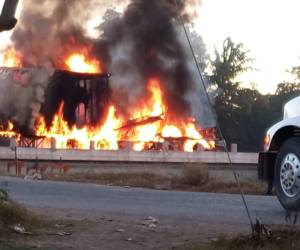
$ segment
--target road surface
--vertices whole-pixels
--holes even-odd
[[[136,188],[123,188],[119,187],[103,186],[92,184],[70,183],[43,181],[25,181],[20,179],[5,177],[0,177],[0,182],[6,186],[11,197],[17,201],[30,207],[69,210],[78,210],[89,213],[93,211],[97,214],[136,217],[155,216],[173,221],[180,220],[185,220],[194,221],[216,225],[235,225],[244,227],[248,227],[249,223],[240,195],[187,192],[169,191],[161,191]],[[261,219],[266,224],[285,224],[285,212],[275,197],[263,196],[246,196],[246,200],[253,220],[257,218]]]
[[[185,248],[188,244],[192,246],[222,235],[233,235],[250,232],[251,228],[240,195],[187,192],[148,190],[150,189],[103,186],[92,184],[71,183],[44,181],[25,181],[21,179],[5,177],[0,177],[0,186],[5,187],[8,191],[11,198],[40,213],[75,221],[79,223],[74,229],[72,236],[64,239],[45,237],[41,239],[34,239],[30,244],[36,244],[35,240],[47,249],[99,249],[99,244],[105,249],[117,249],[132,250],[147,249],[180,249]],[[263,196],[246,196],[246,200],[250,210],[253,222],[257,217],[265,224],[286,224],[286,214],[275,197]],[[153,229],[142,223],[149,216],[157,218],[159,222]]]

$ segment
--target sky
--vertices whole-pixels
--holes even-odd
[[[292,74],[285,72],[295,66],[300,65],[300,34],[299,30],[300,18],[299,12],[300,8],[300,0],[203,0],[202,7],[198,8],[199,17],[196,24],[196,29],[202,36],[210,53],[214,52],[214,47],[220,49],[223,41],[226,37],[230,36],[235,43],[243,43],[246,50],[250,50],[249,55],[256,60],[253,66],[257,71],[247,73],[240,77],[241,81],[245,82],[249,86],[250,83],[256,83],[259,90],[264,93],[274,92],[278,83],[293,80]]]
[[[240,79],[247,87],[252,83],[256,83],[259,90],[263,93],[270,93],[274,92],[278,83],[285,81],[293,81],[292,75],[285,71],[290,70],[294,66],[300,65],[300,32],[298,31],[300,22],[300,0],[202,0],[202,6],[197,8],[198,16],[195,27],[196,31],[202,36],[207,47],[208,53],[213,54],[214,48],[220,49],[225,38],[230,36],[235,43],[243,43],[246,50],[250,51],[249,56],[256,60],[252,66],[258,70],[241,75]],[[10,32],[4,32],[0,34],[1,46],[9,42]],[[3,5],[4,0],[0,0],[0,6]],[[18,12],[21,12],[19,7]]]

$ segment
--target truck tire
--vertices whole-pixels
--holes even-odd
[[[277,196],[280,202],[284,208],[290,211],[298,211],[300,208],[300,138],[291,138],[286,141],[281,148],[278,154],[275,165],[275,178],[274,182]]]

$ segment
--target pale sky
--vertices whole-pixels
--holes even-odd
[[[220,48],[224,39],[229,36],[237,43],[243,43],[246,49],[250,50],[250,56],[257,59],[253,66],[258,69],[258,71],[245,74],[241,79],[244,83],[257,83],[259,90],[265,93],[274,91],[277,83],[284,81],[292,80],[291,75],[285,72],[293,66],[300,65],[300,34],[299,30],[300,20],[300,0],[203,0],[203,6],[198,8],[199,17],[196,25],[196,29],[203,38],[207,46],[209,52],[212,53],[214,46]],[[10,32],[4,32],[0,34],[1,47],[9,41]],[[4,0],[0,0],[0,6],[2,6]]]
[[[260,71],[245,74],[241,79],[249,83],[254,82],[258,84],[258,89],[264,93],[274,91],[276,87],[277,83],[287,80],[292,80],[292,77],[285,70],[290,70],[292,66],[300,65],[300,34],[299,30],[300,20],[300,0],[203,0],[203,5],[199,10],[199,18],[196,29],[202,36],[211,53],[214,47],[220,48],[224,39],[229,36],[237,43],[243,43],[246,49],[251,51],[250,55],[257,60],[253,66]]]

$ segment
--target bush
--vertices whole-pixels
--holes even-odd
[[[192,165],[186,165],[184,168],[183,173],[183,177],[181,178],[182,184],[194,186],[201,186],[207,183],[209,179],[209,174],[208,167],[205,165],[196,165],[198,166]]]
[[[28,229],[30,229],[41,226],[45,223],[47,223],[47,221],[40,218],[36,215],[28,211],[27,208],[9,199],[8,194],[4,191],[0,189],[0,233],[4,233],[8,230],[9,230],[14,226],[20,224],[24,226]]]

